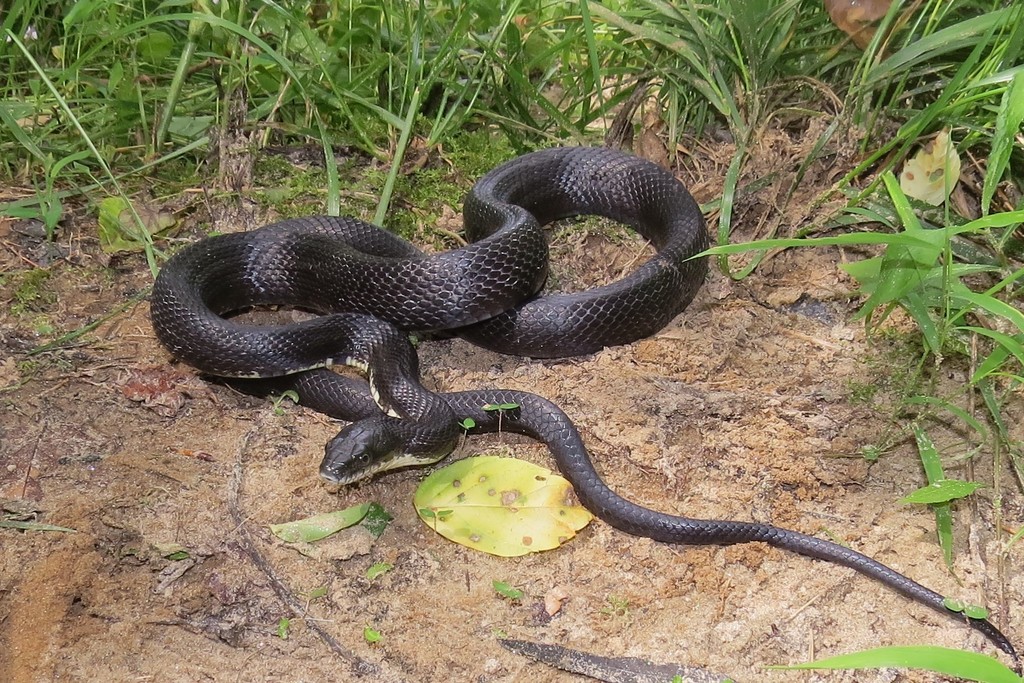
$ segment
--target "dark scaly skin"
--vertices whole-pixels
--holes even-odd
[[[537,177],[547,177],[551,161],[562,153],[557,149],[520,158],[489,173],[475,185],[466,202],[468,237],[477,239],[476,225],[488,223],[474,219],[518,204],[536,216],[541,226],[562,217],[584,213],[604,216],[633,227],[657,248],[657,255],[621,281],[578,294],[541,296],[475,325],[457,331],[459,335],[480,346],[503,353],[546,358],[592,353],[605,347],[651,336],[662,329],[691,302],[708,271],[705,259],[688,259],[708,247],[708,238],[698,206],[682,185],[663,169],[651,163],[638,163],[636,157],[606,150],[596,154],[572,154],[559,163],[558,171],[549,182],[521,183],[521,172],[529,177],[536,166]]]
[[[223,235],[200,240],[173,257],[161,270],[152,295],[152,319],[158,337],[176,356],[211,373],[238,374],[233,368],[219,370],[221,361],[249,367],[256,351],[261,375],[282,374],[310,366],[295,356],[305,331],[296,327],[294,340],[275,346],[264,345],[260,334],[219,329],[218,315],[252,305],[295,305],[319,312],[357,312],[379,317],[406,331],[453,330],[475,343],[502,352],[535,357],[563,357],[591,353],[609,345],[628,343],[656,333],[689,304],[707,273],[706,259],[689,259],[709,246],[700,210],[681,183],[667,171],[646,160],[605,148],[556,148],[525,155],[490,172],[476,184],[465,201],[464,218],[467,235],[473,242],[462,249],[428,255],[380,228],[351,218],[318,216],[291,219],[247,233]],[[655,246],[657,254],[624,280],[578,294],[534,297],[547,275],[547,244],[541,225],[559,218],[581,214],[603,215],[634,227]],[[209,335],[222,342],[209,350],[202,344]]]
[[[699,208],[673,176],[651,163],[612,150],[571,148],[547,150],[519,158],[490,172],[473,189],[465,204],[466,233],[476,241],[463,249],[427,256],[377,227],[348,218],[312,217],[289,220],[248,233],[207,238],[169,260],[154,285],[151,314],[158,337],[175,355],[205,372],[230,377],[269,377],[293,374],[302,401],[330,414],[357,420],[331,441],[321,472],[326,478],[339,481],[361,478],[394,465],[396,453],[406,453],[420,462],[433,462],[452,449],[460,418],[473,417],[480,432],[498,429],[495,415],[480,409],[485,403],[519,402],[517,414],[502,416],[502,428],[527,434],[547,443],[583,504],[606,522],[627,532],[673,543],[726,544],[756,541],[854,568],[915,600],[967,622],[1018,661],[1009,641],[988,621],[966,618],[943,607],[941,596],[867,557],[832,543],[769,525],[671,516],[634,505],[608,489],[595,470],[576,429],[560,409],[538,396],[516,392],[488,391],[436,395],[420,386],[417,359],[401,330],[452,329],[478,344],[507,353],[539,357],[580,355],[654,334],[691,301],[707,270],[705,259],[689,259],[708,245]],[[583,294],[529,299],[544,282],[547,252],[540,224],[580,213],[604,215],[633,226],[659,249],[657,255],[627,279]],[[376,404],[363,396],[347,414],[319,394],[334,391],[330,372],[307,369],[343,362],[369,368]],[[296,305],[325,314],[312,321],[273,327],[238,325],[222,315],[250,305]],[[396,414],[385,417],[376,406]]]

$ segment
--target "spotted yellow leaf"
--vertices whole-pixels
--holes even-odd
[[[460,460],[431,474],[418,488],[413,501],[422,520],[441,535],[457,543],[498,556],[512,557],[555,548],[569,540],[592,519],[592,515],[577,502],[568,481],[546,469],[520,460],[493,456],[484,456]]]
[[[942,130],[934,140],[923,147],[910,159],[905,164],[900,177],[900,187],[906,195],[935,206],[940,205],[946,200],[958,181],[961,168],[961,162],[954,145],[950,141],[948,130]]]

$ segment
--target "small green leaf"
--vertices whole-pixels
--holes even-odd
[[[143,250],[145,241],[139,231],[141,225],[151,235],[157,234],[174,225],[176,221],[173,215],[155,208],[142,204],[133,207],[123,198],[116,196],[103,199],[99,205],[98,228],[101,248],[108,253]]]
[[[420,508],[418,511],[419,516],[424,519],[443,521],[455,511],[450,509],[436,510],[428,508]]]
[[[945,597],[943,600],[943,605],[948,609],[952,611],[959,612],[963,612],[965,608],[964,602],[951,597]]]
[[[63,206],[59,196],[55,193],[45,193],[40,198],[41,217],[44,223],[48,236],[52,236],[54,230],[63,215]]]
[[[468,431],[476,426],[476,422],[472,418],[466,417],[461,423],[462,428]]]
[[[133,239],[126,239],[122,228],[121,215],[127,212],[128,203],[120,197],[107,197],[100,202],[99,207],[98,228],[101,247],[107,252],[128,251],[141,248],[141,243]]]
[[[500,595],[511,600],[520,600],[524,595],[523,591],[516,588],[506,582],[494,580],[492,585],[496,592]]]
[[[119,61],[117,61],[111,66],[106,87],[106,94],[109,95],[116,92],[124,76],[124,69],[123,64]]]
[[[498,412],[502,411],[513,410],[520,407],[518,403],[510,402],[495,404],[486,404],[481,408],[487,412]]]
[[[601,608],[600,612],[605,615],[623,617],[628,615],[629,611],[629,602],[626,598],[614,595],[609,595],[606,599],[607,605]]]
[[[297,392],[294,390],[289,389],[284,391],[276,398],[274,402],[279,405],[281,403],[285,400],[289,400],[295,404],[300,404],[300,398]]]
[[[178,543],[158,543],[153,543],[153,548],[163,557],[169,560],[176,561],[188,558],[189,554],[185,547]]]
[[[948,609],[955,612],[962,613],[966,616],[976,619],[987,619],[989,615],[988,610],[982,606],[966,604],[959,600],[946,596],[943,600],[943,605]]]
[[[964,608],[963,613],[967,616],[974,619],[987,619],[989,615],[988,610],[983,607],[975,605],[969,605]]]
[[[277,636],[283,640],[288,638],[289,631],[290,625],[290,619],[286,618],[281,618],[278,623],[277,630]]]
[[[369,567],[366,573],[366,578],[371,581],[393,569],[393,565],[386,562],[377,562]]]
[[[298,404],[300,399],[297,393],[293,390],[286,390],[278,396],[272,396],[271,398],[274,414],[280,416],[284,414],[283,404],[287,401],[290,401],[294,404]]]
[[[901,499],[900,502],[907,503],[930,504],[943,503],[968,496],[984,485],[980,483],[949,479],[943,479],[924,487],[920,488]]]
[[[377,503],[371,502],[366,514],[361,524],[372,534],[374,538],[379,538],[384,532],[393,518],[385,509],[385,508]]]
[[[174,46],[174,40],[169,34],[159,30],[150,32],[141,38],[138,43],[138,49],[141,56],[150,64],[158,64],[169,56]]]
[[[361,505],[334,512],[318,514],[307,518],[286,523],[269,525],[271,532],[279,538],[289,543],[302,542],[310,543],[321,539],[357,523],[365,517],[370,507],[369,502]]]
[[[381,642],[383,638],[381,632],[367,625],[363,630],[363,636],[365,641],[369,644],[375,644]]]
[[[306,595],[306,598],[311,601],[318,599],[327,595],[329,589],[325,586],[321,586],[313,589]]]

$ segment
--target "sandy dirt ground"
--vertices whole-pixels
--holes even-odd
[[[48,248],[13,222],[0,223],[0,310],[0,498],[7,516],[68,527],[75,532],[0,530],[0,681],[392,681],[565,682],[583,679],[509,653],[496,640],[500,636],[561,645],[605,655],[702,666],[742,681],[932,681],[937,677],[901,672],[785,672],[765,668],[881,645],[932,644],[994,652],[980,635],[843,568],[753,544],[733,547],[674,547],[628,536],[596,520],[563,548],[515,560],[491,557],[448,542],[418,520],[410,500],[423,470],[395,472],[337,492],[318,480],[317,465],[338,424],[300,407],[243,396],[174,362],[153,337],[144,293],[152,280],[141,256],[107,258],[98,250],[94,225],[83,219],[64,227],[40,297],[19,307],[18,288]],[[656,337],[582,358],[540,362],[496,355],[455,339],[425,343],[420,350],[426,385],[442,390],[497,386],[533,391],[558,403],[576,421],[605,478],[623,495],[658,510],[701,517],[760,521],[835,538],[941,592],[989,606],[1011,640],[1024,644],[1024,558],[1020,545],[1002,557],[989,503],[996,491],[982,492],[979,504],[957,507],[956,577],[945,570],[929,510],[895,502],[924,481],[913,445],[904,439],[873,464],[859,456],[863,446],[882,442],[893,427],[885,408],[892,378],[890,342],[865,340],[851,283],[836,267],[848,255],[832,249],[783,253],[737,284],[715,270],[692,306]],[[271,536],[266,525],[375,500],[395,518],[376,540],[360,527],[344,532],[329,558],[306,558]],[[562,252],[586,254],[613,273],[636,254],[598,235],[569,233]],[[462,453],[504,452],[553,468],[544,446],[513,435],[473,437]],[[53,350],[33,355],[44,322],[46,338],[104,319],[94,330]],[[1024,522],[1021,497],[1008,487],[1002,493],[1003,523],[1012,530]],[[216,226],[220,231],[254,228],[270,216],[252,215]],[[525,592],[521,600],[503,599],[491,586],[504,580]],[[557,589],[567,596],[552,617],[543,609],[544,596]],[[712,199],[712,178],[690,178],[700,200]],[[941,448],[954,446],[961,435],[932,425]],[[376,562],[392,563],[392,571],[369,581],[366,569]],[[365,642],[367,625],[383,634],[380,643]],[[292,619],[286,639],[276,632],[283,617]],[[989,481],[984,459],[973,476]],[[965,379],[954,371],[945,379],[954,387]],[[951,461],[949,476],[965,476]]]

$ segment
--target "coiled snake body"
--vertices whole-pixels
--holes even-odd
[[[436,394],[421,387],[417,358],[406,332],[452,330],[479,345],[502,352],[537,357],[580,355],[654,334],[689,304],[706,275],[706,260],[690,258],[708,246],[701,212],[683,186],[671,174],[650,162],[616,151],[599,148],[559,148],[527,154],[490,172],[472,188],[463,212],[470,245],[427,257],[408,243],[372,225],[348,218],[312,217],[288,220],[247,233],[213,236],[193,244],[167,262],[154,285],[151,313],[155,333],[174,355],[206,373],[230,377],[260,377],[297,390],[304,405],[353,422],[328,444],[320,474],[343,484],[401,465],[436,461],[452,450],[463,418],[473,418],[476,432],[498,430],[498,417],[482,407],[487,404],[515,404],[519,407],[502,415],[501,428],[526,434],[546,443],[584,506],[616,529],[664,542],[686,544],[730,544],[756,541],[853,568],[915,600],[970,624],[1017,661],[1012,644],[989,622],[948,610],[941,595],[857,552],[828,541],[764,524],[672,516],[633,504],[611,490],[599,476],[572,421],[550,401],[526,392],[491,390]],[[547,246],[541,226],[561,217],[596,213],[632,226],[654,245],[658,253],[625,280],[578,295],[535,296],[546,278]],[[224,317],[227,313],[258,305],[294,305],[322,314],[312,320],[279,326],[246,325]],[[367,371],[372,399],[365,385],[322,368],[335,364],[357,365]]]

